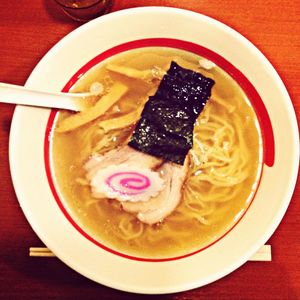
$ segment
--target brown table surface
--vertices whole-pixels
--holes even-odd
[[[300,190],[299,179],[290,205],[282,222],[268,243],[272,245],[273,262],[248,262],[234,272],[222,279],[207,286],[194,290],[171,295],[159,296],[141,296],[114,290],[92,282],[69,268],[56,258],[29,258],[28,253],[29,246],[43,246],[27,222],[19,206],[11,181],[8,158],[8,145],[10,125],[15,106],[0,104],[0,173],[1,177],[0,188],[0,299],[69,299],[137,299],[154,297],[168,299],[300,299]],[[130,7],[155,5],[180,7],[202,13],[219,20],[232,27],[248,38],[252,42],[264,53],[278,71],[289,92],[295,108],[298,122],[300,118],[300,2],[296,0],[259,0],[255,1],[243,0],[189,0],[185,1],[173,0],[126,0],[116,0],[112,10],[118,10]],[[8,1],[0,0],[0,82],[4,82],[23,85],[34,67],[47,51],[65,35],[81,25],[67,18],[57,9],[52,0],[29,0]]]

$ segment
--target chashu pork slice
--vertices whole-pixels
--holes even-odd
[[[159,167],[163,163],[162,159],[144,153],[136,150],[127,145],[126,145],[110,151],[102,155],[94,155],[89,159],[85,165],[85,168],[87,172],[86,178],[91,179],[97,170],[106,168],[110,166],[115,166],[125,164],[128,166],[132,165],[150,169],[153,170]]]
[[[158,171],[160,171],[165,182],[165,187],[157,196],[152,198],[146,202],[123,202],[122,205],[123,209],[128,212],[137,214],[137,218],[142,222],[148,224],[154,224],[162,221],[166,217],[171,214],[180,202],[182,195],[183,185],[185,181],[188,171],[189,159],[190,158],[186,157],[184,165],[182,166],[171,162],[167,162],[162,165]]]

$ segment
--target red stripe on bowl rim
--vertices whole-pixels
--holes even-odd
[[[258,119],[263,143],[263,149],[262,166],[256,189],[246,209],[236,222],[222,235],[217,239],[209,244],[195,251],[179,256],[164,258],[151,258],[139,257],[123,253],[106,246],[93,238],[78,225],[67,210],[59,196],[54,183],[50,161],[50,145],[53,126],[58,110],[52,110],[47,123],[44,142],[44,160],[46,173],[49,185],[55,200],[64,215],[77,231],[90,241],[101,248],[113,254],[132,260],[150,262],[160,262],[176,260],[188,257],[206,249],[218,242],[236,227],[250,207],[254,199],[262,177],[264,163],[269,167],[274,166],[275,152],[274,136],[271,122],[266,108],[259,94],[251,83],[242,72],[221,56],[209,49],[194,43],[182,40],[167,38],[150,38],[131,41],[123,44],[118,45],[101,53],[92,59],[76,72],[63,88],[62,92],[68,92],[73,85],[88,71],[97,64],[117,54],[130,50],[148,47],[166,47],[188,51],[206,58],[210,60],[227,72],[241,87],[249,99]]]

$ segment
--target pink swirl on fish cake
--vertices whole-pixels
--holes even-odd
[[[105,182],[113,191],[123,195],[135,195],[143,193],[143,192],[151,186],[151,182],[149,178],[146,176],[138,172],[116,172],[108,177]]]

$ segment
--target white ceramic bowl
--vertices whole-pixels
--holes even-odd
[[[227,234],[217,242],[200,252],[183,258],[163,261],[145,261],[128,258],[108,251],[91,241],[74,222],[67,218],[65,209],[56,202],[53,195],[53,188],[49,183],[45,166],[47,151],[44,147],[50,110],[17,106],[12,123],[10,141],[10,163],[14,186],[21,206],[30,224],[42,241],[66,264],[83,275],[99,283],[121,290],[139,293],[166,293],[182,291],[202,286],[218,279],[233,271],[244,263],[269,239],[281,220],[288,206],[295,185],[299,160],[299,149],[298,130],[294,111],[285,87],[274,69],[265,57],[247,40],[234,30],[219,22],[203,15],[179,9],[158,7],[148,7],[118,11],[85,24],[65,37],[46,54],[33,71],[25,85],[32,88],[56,91],[62,90],[72,77],[79,75],[93,65],[100,55],[102,59],[116,52],[149,44],[166,45],[183,48],[192,51],[197,49],[204,55],[220,64],[247,85],[259,100],[256,104],[264,122],[265,139],[264,147],[265,159],[261,181],[252,204],[238,224]]]

